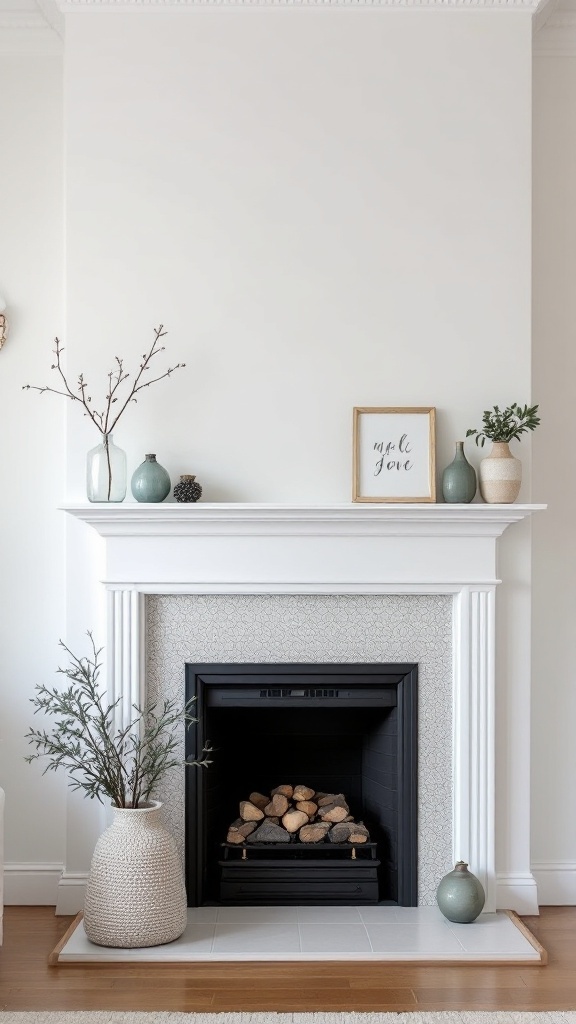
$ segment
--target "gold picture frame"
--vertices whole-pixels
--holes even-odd
[[[419,503],[436,501],[435,436],[435,407],[354,407],[353,415],[353,502]]]

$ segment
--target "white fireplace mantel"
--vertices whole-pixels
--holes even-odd
[[[546,507],[542,505],[358,504],[318,505],[234,504],[68,504],[64,511],[93,528],[101,537],[100,579],[89,582],[107,593],[107,683],[110,694],[119,701],[125,717],[146,692],[145,594],[452,594],[453,635],[453,860],[466,859],[486,885],[486,910],[495,910],[498,902],[495,851],[495,592],[498,584],[497,541],[507,527]],[[526,913],[538,912],[534,881],[522,876],[522,891],[516,902],[502,904]],[[64,899],[62,913],[74,912]],[[502,898],[508,901],[513,887]]]
[[[410,536],[499,537],[507,526],[545,507],[537,504],[440,504],[428,503],[344,504],[318,505],[294,504],[203,503],[165,503],[71,504],[63,506],[64,510],[92,526],[104,537],[215,535],[229,534],[250,536],[264,531],[276,535],[355,536],[366,535]]]
[[[288,592],[299,586],[301,592],[359,592],[376,588],[373,592],[441,592],[468,584],[497,584],[496,540],[509,525],[546,506],[539,505],[359,504],[323,505],[222,504],[124,504],[112,505],[65,505],[65,511],[93,527],[105,540],[104,581],[109,587],[136,587],[145,593],[212,592]]]

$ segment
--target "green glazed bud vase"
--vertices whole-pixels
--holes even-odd
[[[452,922],[459,923],[471,923],[478,917],[484,907],[485,899],[484,889],[478,878],[468,870],[467,862],[458,861],[453,871],[449,872],[439,883],[437,891],[437,901],[439,909],[445,918]]]
[[[464,452],[464,441],[457,441],[454,459],[445,469],[442,478],[442,486],[443,500],[448,503],[470,503],[476,495],[477,481],[475,469],[468,461]]]
[[[133,497],[140,502],[158,503],[164,501],[170,492],[171,486],[170,478],[166,469],[156,462],[156,454],[147,454],[143,463],[137,468],[132,477],[131,486]]]

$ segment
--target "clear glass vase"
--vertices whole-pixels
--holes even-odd
[[[101,443],[89,451],[87,457],[87,499],[92,502],[121,502],[125,499],[127,484],[127,472],[126,453],[120,448],[114,444],[112,434],[103,434]]]

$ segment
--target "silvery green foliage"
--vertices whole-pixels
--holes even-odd
[[[519,440],[521,435],[527,431],[533,431],[540,423],[540,419],[537,415],[538,405],[529,408],[526,404],[523,408],[518,404],[514,403],[503,411],[496,405],[491,410],[485,410],[483,414],[483,427],[481,431],[472,428],[467,430],[466,437],[475,436],[476,444],[484,445],[487,439],[493,442],[508,442],[515,438]]]
[[[186,727],[196,721],[191,715],[192,700],[183,706],[172,698],[147,703],[144,708],[133,704],[134,715],[129,723],[120,727],[116,724],[116,710],[122,698],[107,704],[98,683],[101,666],[100,657],[102,649],[96,649],[93,636],[89,633],[92,650],[92,657],[77,658],[61,640],[60,645],[70,657],[70,667],[57,670],[71,682],[67,689],[49,688],[44,685],[36,685],[36,696],[30,699],[36,711],[56,719],[51,730],[31,728],[26,736],[35,751],[24,759],[29,763],[44,757],[49,758],[43,773],[63,768],[70,774],[70,788],[84,791],[91,799],[96,798],[102,803],[107,796],[116,807],[137,807],[145,804],[164,776],[172,769],[182,764],[177,728],[184,723]],[[186,764],[205,767],[212,762],[206,757],[200,761],[190,761]]]

